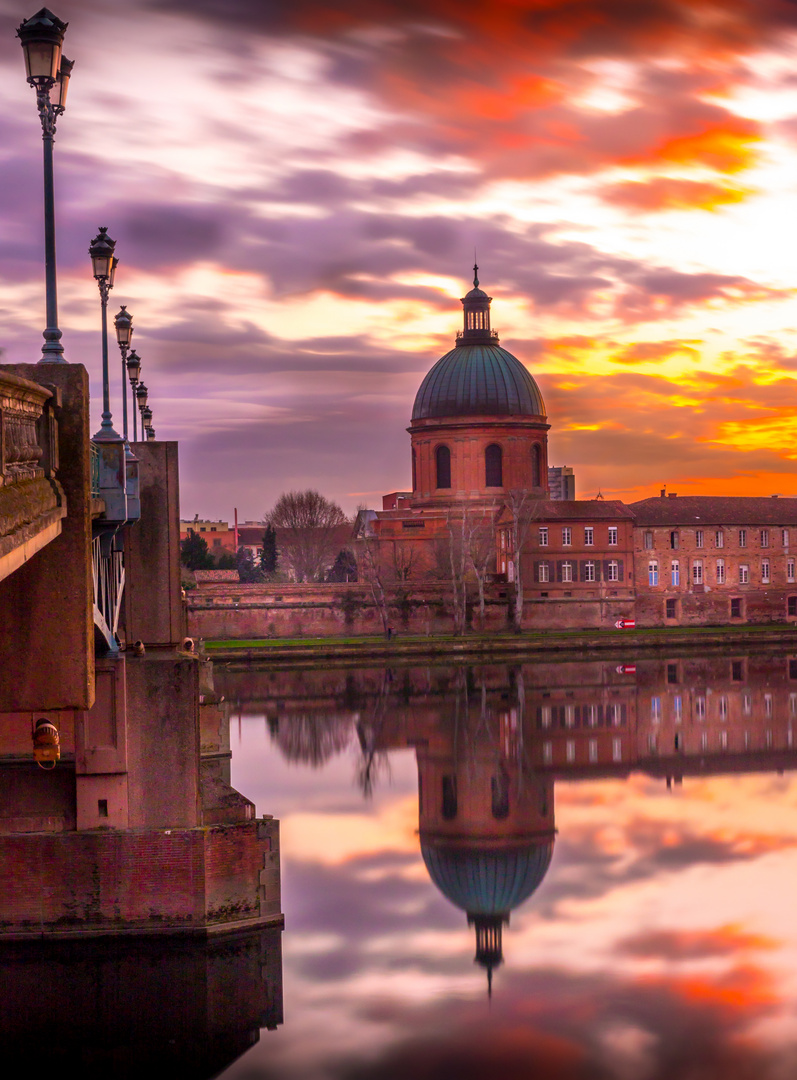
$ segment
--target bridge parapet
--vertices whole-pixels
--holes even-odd
[[[57,477],[58,463],[58,430],[54,409],[58,402],[58,391],[0,369],[0,581],[16,570],[34,554],[61,534],[61,519],[66,515],[66,499]]]

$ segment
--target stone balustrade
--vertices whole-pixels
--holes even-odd
[[[56,416],[58,392],[0,368],[0,581],[15,570],[61,532],[61,521],[66,512],[64,493],[57,479],[58,461],[58,430]]]

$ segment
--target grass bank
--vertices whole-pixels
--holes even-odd
[[[522,657],[552,657],[618,656],[626,659],[656,651],[722,651],[731,648],[797,652],[797,628],[789,624],[735,627],[658,628],[626,630],[532,632],[482,635],[450,636],[396,635],[389,641],[382,636],[290,639],[214,640],[203,642],[206,653],[212,659],[233,664],[284,665],[325,665],[332,661],[347,662],[365,660],[410,661],[414,658],[480,659]]]

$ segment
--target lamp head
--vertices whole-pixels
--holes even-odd
[[[100,227],[98,234],[90,244],[89,252],[92,262],[94,278],[99,281],[110,280],[113,266],[115,243],[107,234],[107,227]]]
[[[148,390],[146,386],[143,382],[138,385],[136,392],[136,396],[139,408],[142,412],[143,416],[143,411],[147,405]]]
[[[27,79],[34,86],[52,87],[58,78],[61,65],[61,57],[63,40],[68,24],[61,21],[48,8],[43,8],[34,15],[23,21],[16,31],[21,41],[25,58]]]
[[[116,332],[117,341],[121,348],[126,348],[129,346],[133,331],[132,320],[132,316],[127,310],[125,305],[122,305],[120,310],[114,318],[114,324]]]
[[[140,358],[134,349],[129,354],[126,363],[127,370],[130,381],[133,385],[137,384],[140,377],[141,363]]]

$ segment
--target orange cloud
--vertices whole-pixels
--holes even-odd
[[[771,950],[777,948],[778,942],[767,936],[746,932],[733,923],[708,930],[664,930],[643,932],[624,939],[617,944],[618,951],[626,955],[643,959],[663,959],[669,961],[684,961],[732,956],[740,952],[756,950]]]
[[[712,211],[722,206],[741,202],[753,193],[752,189],[708,181],[697,181],[665,177],[658,177],[648,181],[631,181],[612,185],[604,189],[600,194],[604,202],[631,210],[653,212],[677,209],[698,209]]]

